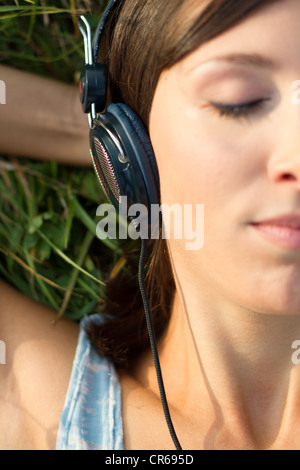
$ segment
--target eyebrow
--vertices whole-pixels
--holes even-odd
[[[232,54],[219,56],[209,60],[206,62],[215,61],[222,61],[239,65],[252,65],[266,68],[270,69],[274,69],[279,66],[274,61],[267,57],[259,54],[232,53]]]

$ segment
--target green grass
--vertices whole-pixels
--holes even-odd
[[[95,216],[98,205],[105,201],[92,169],[75,169],[56,164],[54,154],[52,163],[46,163],[0,154],[0,276],[25,294],[53,308],[60,314],[76,320],[99,309],[105,296],[105,282],[108,277],[115,276],[122,270],[130,272],[126,253],[135,253],[135,244],[127,241],[122,243],[114,240],[100,241],[95,236],[97,220]],[[84,60],[83,42],[77,26],[76,15],[87,12],[94,29],[107,2],[92,2],[85,0],[21,1],[4,1],[0,7],[0,62],[33,73],[58,79],[68,83],[77,83]]]
[[[10,1],[2,0],[0,8],[0,60],[5,63],[27,71],[69,82],[77,82],[84,58],[81,34],[78,29],[76,17],[79,13],[89,14],[91,26],[95,27],[107,1],[71,0],[60,0],[48,1],[44,0]]]

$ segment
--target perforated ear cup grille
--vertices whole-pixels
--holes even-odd
[[[111,162],[108,154],[106,150],[99,140],[98,138],[94,138],[94,142],[101,168],[107,181],[110,188],[116,200],[119,201],[121,196],[121,194],[118,182],[116,178],[115,171]]]

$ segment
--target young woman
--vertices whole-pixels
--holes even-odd
[[[124,0],[107,21],[107,54],[102,50],[109,67],[112,100],[124,102],[138,113],[148,128],[160,173],[162,203],[205,204],[205,245],[200,251],[185,251],[185,239],[156,242],[153,253],[151,291],[154,322],[158,326],[159,354],[170,411],[177,436],[183,449],[298,449],[300,440],[300,370],[292,362],[292,343],[300,337],[300,146],[298,132],[300,113],[293,85],[300,75],[299,36],[300,3],[296,0],[225,0],[221,1],[181,0]],[[139,303],[118,303],[118,319],[93,318],[86,326],[89,336],[81,329],[71,378],[72,361],[78,338],[77,327],[65,321],[52,328],[49,324],[53,314],[1,284],[1,335],[6,339],[8,364],[1,367],[0,447],[25,448],[54,448],[59,423],[57,449],[174,449],[162,410],[151,352],[143,343],[143,336],[138,328],[143,311]],[[114,349],[114,343],[127,359],[126,367]],[[91,337],[100,354],[91,346]],[[40,309],[46,310],[42,321]]]

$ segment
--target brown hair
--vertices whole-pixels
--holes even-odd
[[[120,0],[106,23],[101,55],[108,66],[111,98],[112,102],[123,102],[132,108],[148,127],[152,101],[158,80],[163,70],[169,68],[201,45],[233,26],[255,9],[273,0]],[[103,325],[93,325],[87,332],[100,354],[109,357],[119,366],[127,366],[132,357],[149,346],[143,306],[139,292],[136,279],[125,279],[120,277],[107,285],[108,300],[104,309],[110,316]],[[170,318],[175,290],[175,284],[166,242],[161,239],[151,245],[147,273],[147,288],[157,338],[164,332]],[[103,56],[103,49],[107,52]]]

